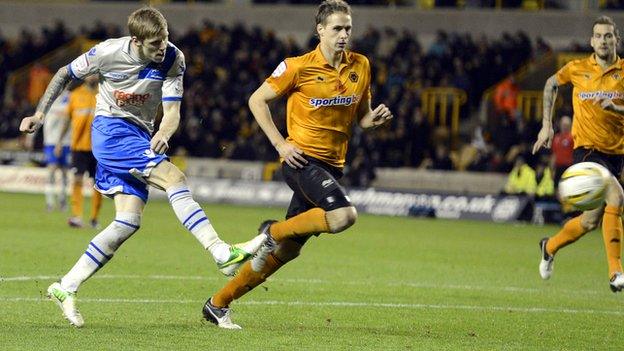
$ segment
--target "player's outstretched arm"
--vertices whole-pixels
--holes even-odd
[[[159,129],[151,139],[150,146],[153,151],[158,154],[164,154],[169,148],[168,142],[172,135],[174,134],[178,127],[180,119],[180,111],[181,101],[167,101],[163,103],[163,117]]]
[[[272,118],[268,103],[278,97],[268,83],[264,82],[250,97],[248,102],[250,110],[257,122],[279,154],[290,167],[295,168],[301,168],[308,162],[303,155],[303,151],[296,146],[286,141],[275,125]]]
[[[543,147],[550,149],[554,135],[554,131],[552,123],[552,119],[554,104],[556,100],[558,89],[558,84],[555,74],[546,81],[543,93],[543,114],[542,127],[539,133],[536,141],[533,146],[533,155]]]
[[[43,119],[49,110],[52,104],[71,80],[71,78],[66,66],[62,66],[56,73],[48,85],[45,92],[40,100],[34,115],[26,117],[22,120],[19,128],[21,132],[31,133],[40,128],[43,123]]]

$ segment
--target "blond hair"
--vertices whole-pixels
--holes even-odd
[[[167,22],[164,16],[156,9],[152,7],[143,7],[133,12],[128,19],[128,27],[130,35],[137,38],[140,41],[150,38],[163,35],[167,28]]]
[[[328,17],[334,13],[339,12],[349,15],[351,15],[351,9],[348,3],[342,0],[325,0],[319,5],[315,19],[316,25],[320,24],[325,25]]]

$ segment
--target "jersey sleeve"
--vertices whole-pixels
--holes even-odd
[[[172,66],[168,72],[162,87],[162,101],[181,101],[183,94],[183,78],[186,68],[184,55],[181,51],[177,51],[176,58]]]
[[[556,73],[556,78],[558,85],[563,85],[569,83],[571,80],[572,71],[574,67],[574,61],[572,61],[568,63],[563,67]]]
[[[298,66],[293,58],[288,58],[280,63],[275,69],[271,75],[265,80],[271,87],[276,94],[281,96],[287,93],[291,90],[297,85],[298,77]]]
[[[69,72],[72,79],[82,79],[88,76],[99,72],[100,66],[102,60],[103,52],[103,42],[95,46],[85,53],[81,55],[70,63],[67,67]]]
[[[371,88],[372,81],[370,64],[369,60],[365,58],[365,69],[364,76],[367,77],[365,90],[363,94],[364,100],[371,101],[372,97]]]

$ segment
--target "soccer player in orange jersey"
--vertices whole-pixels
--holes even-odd
[[[97,162],[92,152],[91,141],[91,125],[93,121],[96,104],[97,87],[99,82],[98,76],[93,75],[85,78],[84,83],[75,89],[70,93],[67,108],[67,113],[69,120],[64,121],[63,136],[69,131],[69,127],[71,122],[71,139],[72,167],[74,175],[71,198],[71,216],[67,223],[72,227],[82,227],[83,199],[82,189],[83,185],[83,178],[86,172],[90,178],[94,180]],[[94,189],[93,190],[91,201],[91,207],[90,224],[92,228],[97,228],[99,211],[101,207],[102,197],[101,193]]]
[[[311,236],[323,233],[339,233],[353,225],[358,213],[337,181],[342,175],[348,143],[354,122],[366,129],[377,127],[391,120],[393,116],[389,109],[383,104],[371,110],[371,81],[369,60],[364,56],[347,50],[352,28],[351,10],[348,4],[341,0],[325,0],[321,4],[316,15],[316,29],[320,42],[316,49],[302,56],[289,58],[280,63],[272,74],[250,97],[249,106],[255,118],[281,157],[284,179],[294,193],[284,221],[266,221],[260,225],[260,232],[266,234],[269,238],[251,261],[244,264],[236,276],[206,302],[203,312],[206,319],[222,328],[241,329],[230,320],[229,304],[263,282],[283,265],[297,257],[302,247]],[[282,136],[273,122],[268,105],[271,100],[287,95],[287,139]]]
[[[587,58],[570,62],[547,80],[544,90],[543,124],[533,148],[533,154],[543,147],[550,148],[553,139],[552,114],[558,86],[569,83],[573,84],[573,103],[574,117],[572,127],[572,134],[575,148],[573,154],[574,163],[589,161],[603,164],[612,174],[609,180],[604,206],[583,213],[579,216],[568,221],[555,236],[540,240],[540,246],[542,255],[539,267],[540,274],[543,279],[549,279],[552,274],[554,256],[558,250],[575,241],[588,232],[596,228],[602,218],[602,230],[609,270],[610,287],[613,292],[621,291],[624,286],[624,277],[620,258],[622,234],[623,230],[621,218],[624,201],[624,193],[617,179],[621,176],[624,158],[624,60],[617,57],[616,50],[620,38],[616,25],[611,18],[602,15],[594,23],[592,36],[590,42],[594,50],[593,54]]]

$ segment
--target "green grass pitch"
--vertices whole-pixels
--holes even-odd
[[[113,260],[82,287],[79,293],[79,305],[86,322],[84,329],[74,329],[62,318],[60,310],[43,296],[47,286],[70,268],[96,232],[91,229],[71,229],[66,226],[66,213],[45,213],[42,195],[0,194],[0,350],[363,350],[621,350],[624,346],[624,295],[612,294],[608,287],[605,257],[599,232],[593,232],[558,254],[553,279],[543,282],[538,275],[538,239],[555,232],[557,227],[370,216],[362,214],[353,228],[339,235],[327,234],[309,241],[300,257],[233,305],[233,320],[243,326],[243,331],[222,330],[202,320],[201,309],[203,302],[227,281],[192,236],[182,228],[166,202],[154,201],[147,206],[141,230],[118,251]],[[244,241],[253,235],[262,219],[283,217],[284,209],[207,205],[203,206],[222,237],[231,242]],[[101,222],[108,223],[113,217],[111,202],[106,199]]]

